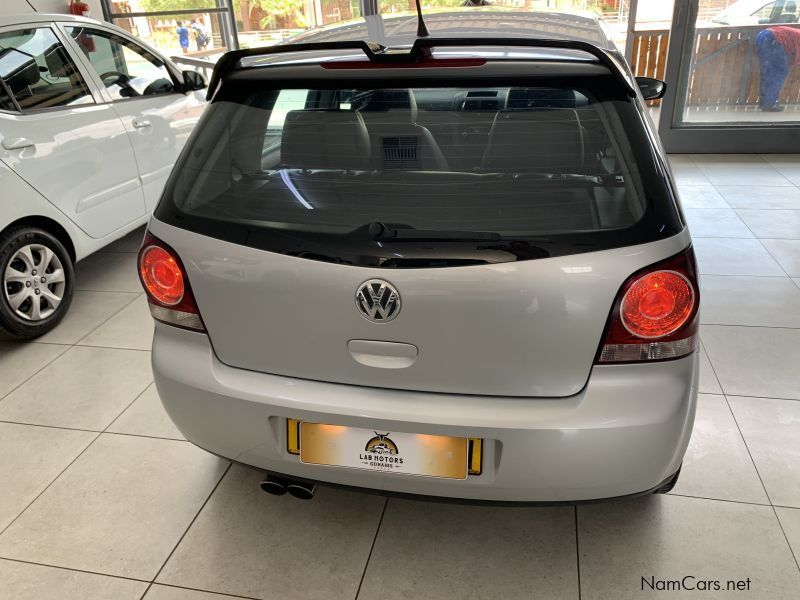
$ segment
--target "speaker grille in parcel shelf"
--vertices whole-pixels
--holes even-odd
[[[418,151],[418,145],[416,136],[393,136],[382,138],[385,169],[394,169],[401,168],[406,169],[419,167]]]

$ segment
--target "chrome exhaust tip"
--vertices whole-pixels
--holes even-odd
[[[286,486],[285,491],[287,491],[296,498],[304,500],[310,500],[314,498],[316,487],[314,484],[310,484],[301,482],[293,482]]]
[[[261,489],[265,492],[276,496],[283,495],[287,492],[287,487],[283,481],[273,477],[268,477],[260,483]]]

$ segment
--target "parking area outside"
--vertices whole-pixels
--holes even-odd
[[[152,382],[149,351],[153,326],[136,274],[135,259],[142,233],[141,229],[78,264],[73,309],[57,329],[32,343],[0,345],[0,598],[211,600],[226,598],[485,598],[610,599],[670,597],[794,599],[800,586],[800,201],[800,155],[676,155],[671,158],[701,271],[702,302],[700,399],[695,429],[678,485],[669,495],[577,506],[508,508],[411,501],[321,487],[313,502],[265,495],[258,486],[262,473],[214,457],[186,442],[164,413]]]

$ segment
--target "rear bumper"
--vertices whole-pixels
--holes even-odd
[[[230,367],[217,360],[207,336],[157,324],[153,347],[153,366],[156,385],[167,412],[188,440],[211,452],[262,469],[312,480],[400,493],[490,501],[546,502],[590,500],[636,494],[654,488],[680,467],[691,433],[697,396],[697,355],[663,363],[595,367],[585,388],[575,396],[557,399],[468,396],[392,390],[334,384],[270,375]],[[460,481],[303,464],[286,450],[286,418],[382,430],[484,438],[483,473]]]

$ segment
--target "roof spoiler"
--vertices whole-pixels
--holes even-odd
[[[356,40],[289,44],[229,51],[220,58],[214,68],[207,90],[207,100],[211,100],[222,80],[235,70],[240,59],[248,57],[263,56],[286,53],[332,50],[362,50],[370,61],[385,63],[399,63],[418,62],[430,59],[431,48],[448,47],[466,47],[481,46],[550,48],[582,51],[593,56],[616,76],[631,95],[635,95],[636,89],[621,65],[605,50],[588,42],[556,39],[514,38],[431,38],[417,38],[408,52],[386,52],[387,48],[379,44]]]

